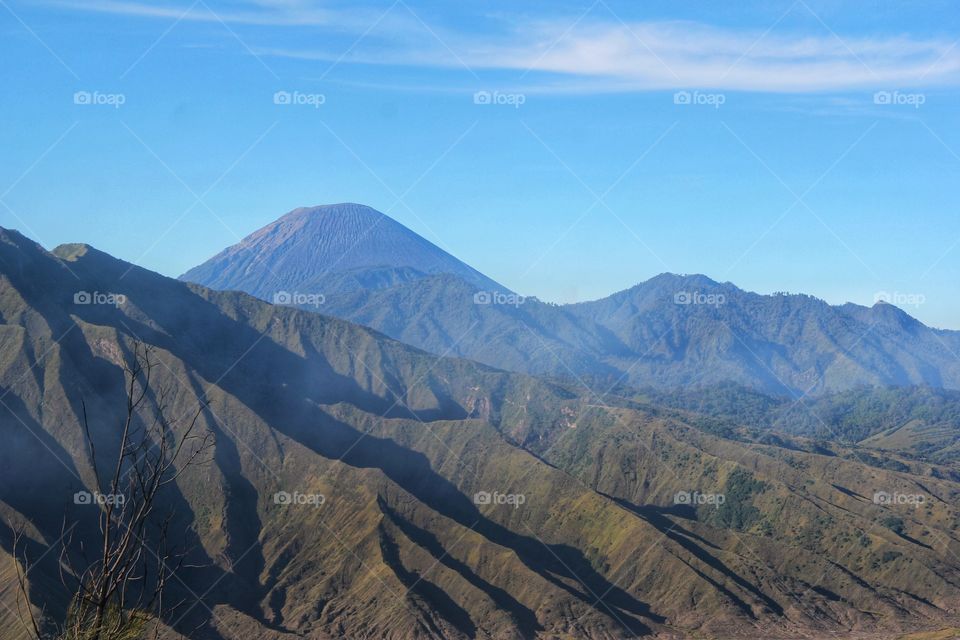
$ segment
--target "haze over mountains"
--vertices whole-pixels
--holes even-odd
[[[290,303],[372,327],[391,337],[438,354],[460,356],[508,370],[573,379],[596,380],[602,385],[625,384],[666,388],[731,381],[773,394],[817,394],[866,386],[929,386],[960,390],[960,332],[931,329],[890,304],[833,306],[805,294],[759,295],[698,275],[664,274],[600,300],[559,306],[515,295],[389,218],[362,205],[343,204],[295,210],[183,275],[182,279],[222,290],[240,290],[272,302],[278,294],[302,296],[276,301]]]
[[[30,599],[52,616],[62,614],[66,596],[58,586],[57,547],[65,514],[77,524],[78,541],[95,532],[98,509],[72,503],[74,492],[93,487],[90,451],[84,446],[81,414],[91,416],[97,452],[109,452],[124,406],[122,362],[136,340],[154,347],[160,363],[155,383],[169,392],[166,402],[180,413],[207,401],[200,428],[217,436],[211,465],[191,468],[164,494],[162,507],[176,512],[175,527],[196,550],[182,595],[204,603],[168,625],[201,640],[280,638],[629,638],[647,634],[665,638],[805,638],[857,633],[888,639],[908,630],[955,627],[960,603],[960,475],[956,469],[900,453],[772,433],[762,411],[745,426],[693,397],[593,396],[576,385],[557,384],[455,358],[439,358],[359,325],[307,311],[268,304],[243,293],[221,292],[159,276],[80,244],[48,251],[15,232],[0,231],[0,400],[0,548],[9,562],[12,530],[25,522],[30,556],[46,558],[30,574]],[[321,506],[280,504],[273,497],[281,491],[324,495]],[[17,628],[10,590],[0,593],[0,625]],[[876,501],[877,492],[926,496],[920,506]],[[725,495],[723,504],[690,502],[690,496]],[[770,411],[779,400],[759,398],[751,402]],[[748,406],[742,390],[728,406]],[[115,296],[104,303],[91,292]]]

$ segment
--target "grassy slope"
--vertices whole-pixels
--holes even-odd
[[[936,624],[957,611],[956,483],[882,470],[850,460],[724,440],[641,410],[598,408],[560,387],[457,360],[440,360],[359,327],[309,313],[273,308],[243,295],[216,293],[158,277],[80,247],[63,250],[64,264],[15,236],[0,243],[0,304],[3,402],[0,503],[36,524],[30,540],[41,550],[56,539],[64,509],[89,530],[91,514],[69,506],[71,494],[91,478],[77,420],[79,398],[85,399],[106,453],[118,405],[119,359],[135,335],[157,347],[159,385],[175,391],[170,409],[186,414],[202,395],[211,403],[201,422],[219,438],[212,465],[185,474],[166,500],[196,532],[199,560],[213,566],[191,573],[190,585],[217,615],[198,607],[180,626],[206,623],[194,637],[258,638],[295,632],[313,637],[624,637],[653,632],[714,637],[797,637],[809,631],[861,629],[886,633]],[[876,522],[889,513],[858,496],[874,485],[912,491],[920,484],[943,499],[919,513],[903,514],[898,533]],[[729,492],[733,511],[688,513],[671,507],[674,492],[717,488]],[[124,292],[130,300],[119,309],[69,305],[73,290]],[[282,507],[270,499],[277,490],[324,494],[324,506]],[[476,491],[525,494],[523,507],[473,504]],[[36,591],[38,604],[57,605],[44,590]]]

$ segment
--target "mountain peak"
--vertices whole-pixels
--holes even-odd
[[[378,218],[386,215],[371,207],[360,203],[348,202],[327,204],[296,208],[281,218],[300,216],[306,215],[311,216],[333,215],[346,216],[366,216],[372,218]]]
[[[59,258],[66,261],[73,262],[93,251],[97,251],[89,245],[84,243],[67,243],[58,246],[50,252]]]
[[[29,248],[42,251],[43,249],[39,244],[24,235],[15,229],[9,229],[4,227],[0,227],[0,242],[20,248]]]
[[[908,313],[899,307],[884,300],[879,300],[870,309],[872,316],[876,318],[875,322],[883,322],[888,326],[895,326],[905,330],[913,330],[924,325],[914,318]]]
[[[339,276],[346,272],[354,273],[366,269],[402,271],[406,279],[412,271],[432,275],[447,273],[457,276],[479,289],[502,291],[506,289],[385,214],[365,205],[354,203],[336,204],[297,208],[253,233],[201,265],[183,274],[180,278],[218,289],[237,289],[268,300],[280,290],[333,294],[331,287],[341,286],[347,280]]]
[[[720,283],[703,274],[677,274],[669,272],[665,272],[655,276],[638,286],[673,285],[699,286],[706,287],[718,287],[722,286]]]
[[[663,272],[627,289],[612,294],[609,298],[616,300],[631,298],[637,296],[649,297],[659,299],[664,297],[671,298],[677,294],[687,293],[691,294],[701,291],[715,291],[720,289],[739,290],[732,283],[720,283],[702,274],[679,274]]]
[[[387,221],[395,222],[380,211],[366,205],[355,203],[346,202],[344,203],[299,207],[278,218],[274,223],[263,228],[268,229],[275,226],[294,225],[329,224],[333,222],[359,224],[375,224]]]

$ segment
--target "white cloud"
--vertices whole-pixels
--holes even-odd
[[[518,23],[498,33],[482,34],[444,29],[437,25],[426,26],[407,4],[396,5],[388,15],[368,9],[338,10],[306,0],[249,0],[237,9],[214,13],[204,1],[197,4],[184,20],[215,20],[272,27],[311,27],[364,36],[340,63],[381,64],[434,68],[461,68],[516,71],[528,91],[598,92],[693,88],[795,93],[868,88],[891,88],[958,83],[960,79],[960,48],[949,41],[902,36],[850,37],[834,34],[825,27],[810,32],[762,31],[714,27],[692,22],[623,22],[585,19],[572,28],[568,22]],[[323,61],[339,60],[344,53],[336,48],[298,48],[283,33],[265,29],[256,34],[254,52],[261,55]],[[150,17],[179,18],[186,9],[142,1],[112,0],[56,0],[77,9]]]
[[[235,2],[231,9],[221,9],[218,4],[201,0],[188,0],[176,5],[148,1],[114,0],[48,0],[46,4],[74,10],[146,18],[158,18],[191,22],[220,22],[275,27],[326,27],[350,30],[363,30],[375,21],[382,11],[358,9],[339,10],[322,7],[318,3],[299,0],[248,0],[244,2]]]
[[[937,84],[953,84],[960,80],[960,47],[950,48],[950,43],[903,38],[839,40],[836,36],[765,36],[740,33],[688,23],[645,23],[626,26],[595,24],[556,35],[541,27],[494,44],[468,38],[444,39],[456,56],[439,43],[410,47],[381,42],[371,47],[358,47],[345,62],[439,67],[513,70],[527,73],[528,90],[587,92],[594,91],[634,91],[685,88],[707,88],[775,92],[805,92],[876,87],[890,88]],[[264,47],[258,54],[314,60],[333,60],[339,56],[331,51]]]
[[[720,29],[692,23],[643,23],[626,25],[591,24],[575,29],[550,47],[539,44],[517,46],[490,53],[473,64],[527,69],[602,79],[624,89],[649,89],[686,87],[799,92],[874,86],[900,86],[957,79],[960,68],[960,50],[951,50],[951,43],[904,38],[841,38],[829,33],[822,35],[767,35]]]

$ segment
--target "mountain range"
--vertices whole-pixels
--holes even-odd
[[[375,210],[354,203],[296,209],[183,275],[181,279],[217,289],[243,291],[265,300],[292,304],[359,323],[438,355],[455,355],[507,370],[580,381],[603,390],[620,383],[665,388],[733,382],[776,395],[813,395],[868,386],[927,386],[960,390],[960,332],[929,328],[895,306],[882,302],[870,307],[848,304],[835,306],[805,294],[758,295],[701,275],[663,274],[598,301],[558,305],[514,294]]]
[[[893,307],[833,307],[806,296],[758,296],[696,276],[664,276],[592,304],[558,306],[518,297],[430,248],[459,273],[429,273],[425,262],[399,251],[380,264],[376,252],[338,273],[300,232],[301,272],[281,255],[225,252],[245,272],[268,260],[279,273],[300,273],[300,283],[278,292],[321,295],[301,283],[325,283],[337,291],[302,308],[161,276],[78,243],[49,251],[13,230],[0,232],[0,563],[31,560],[28,587],[32,607],[51,619],[64,617],[70,599],[60,578],[64,522],[75,525],[66,552],[76,554],[97,540],[99,510],[72,498],[96,487],[94,462],[112,451],[125,407],[123,364],[137,345],[148,345],[157,360],[153,394],[137,418],[147,421],[163,406],[182,415],[204,406],[197,426],[216,441],[208,464],[187,468],[163,493],[161,506],[192,555],[170,596],[191,606],[163,620],[165,636],[213,640],[275,638],[828,638],[949,637],[960,630],[960,392],[906,367],[931,354],[907,354],[895,346],[955,337],[924,327]],[[828,344],[804,345],[800,338],[851,331],[837,317],[874,323],[869,353],[908,372],[884,388],[838,384],[809,397],[786,396],[744,353],[719,327],[731,324],[742,335],[765,328],[792,349],[767,344],[779,368],[812,354],[845,362]],[[466,317],[466,327],[447,339],[510,362],[501,368],[402,343],[372,325],[433,340]],[[633,377],[627,362],[667,318],[692,334],[672,357],[640,362],[644,376]],[[434,334],[403,327],[405,305],[375,313],[369,304],[427,293],[413,322]],[[327,304],[362,297],[373,320],[362,324],[328,315]],[[0,629],[20,629],[16,587],[0,585]],[[687,369],[727,366],[694,383],[672,386]],[[486,345],[471,332],[487,321],[508,332]],[[865,360],[835,369],[881,377]],[[278,495],[323,497],[311,503],[276,500]],[[323,229],[337,208],[326,208],[318,216]],[[424,247],[383,238],[378,246]],[[782,309],[778,323],[765,316],[775,304]],[[920,496],[909,505],[883,496]],[[815,311],[839,324],[817,324]],[[584,383],[603,379],[603,394]],[[913,375],[937,385],[911,386]],[[663,344],[680,347],[680,332]],[[540,366],[549,376],[524,373]]]
[[[908,631],[953,632],[960,607],[960,475],[952,463],[926,460],[920,452],[867,447],[852,439],[774,429],[773,415],[787,415],[785,401],[739,385],[704,391],[638,393],[630,387],[601,397],[568,380],[549,381],[411,347],[370,328],[315,312],[266,303],[250,295],[173,280],[113,258],[86,245],[66,245],[49,252],[16,232],[3,230],[0,241],[0,561],[11,562],[13,531],[25,530],[25,553],[37,561],[28,577],[31,602],[50,617],[64,614],[57,559],[64,520],[76,523],[76,543],[95,538],[99,510],[72,502],[75,492],[93,488],[91,450],[84,445],[83,415],[90,417],[96,452],[109,452],[125,408],[122,362],[135,343],[150,345],[160,364],[154,382],[177,413],[204,404],[199,426],[217,441],[210,464],[187,469],[163,495],[163,508],[177,515],[172,526],[195,551],[177,592],[194,606],[164,622],[170,630],[203,640],[271,638],[724,638],[897,637]],[[0,591],[1,628],[18,629],[14,588]],[[324,496],[320,504],[277,503],[281,492]],[[876,499],[876,495],[923,495],[920,507]],[[579,310],[565,308],[563,316],[576,324]]]

